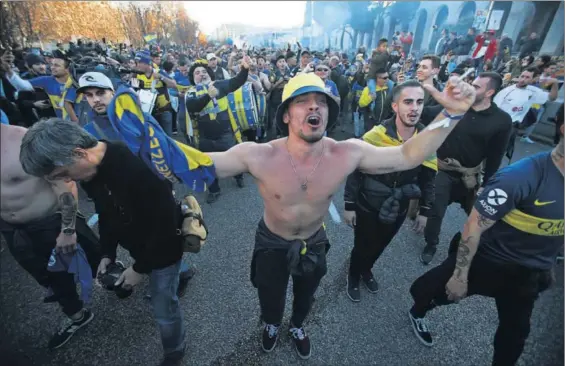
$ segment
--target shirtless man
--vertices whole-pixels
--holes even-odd
[[[47,345],[52,349],[59,348],[69,341],[76,331],[89,323],[93,318],[93,313],[84,307],[77,293],[73,275],[66,272],[49,272],[47,267],[53,248],[64,253],[74,252],[78,242],[86,254],[91,268],[96,268],[100,260],[97,238],[87,225],[83,217],[77,214],[77,190],[75,182],[65,183],[61,181],[48,181],[28,175],[23,171],[19,159],[21,141],[27,129],[21,127],[2,124],[0,128],[1,150],[0,231],[6,240],[8,248],[18,263],[41,285],[52,290],[53,295],[46,298],[45,302],[57,301],[61,305],[63,313],[70,318],[62,328],[55,333]]]
[[[225,152],[211,153],[219,178],[248,172],[256,178],[265,206],[263,218],[259,223],[251,269],[251,281],[258,290],[262,319],[266,323],[262,337],[262,349],[268,353],[275,348],[284,309],[286,291],[289,275],[293,277],[294,300],[290,331],[298,355],[303,359],[310,358],[310,342],[303,328],[303,322],[309,312],[314,294],[327,269],[325,255],[329,245],[323,223],[333,195],[348,175],[357,169],[368,174],[380,174],[411,169],[417,166],[436,151],[461,117],[472,105],[475,95],[471,86],[453,77],[443,94],[431,86],[424,86],[445,108],[430,126],[401,146],[380,148],[356,139],[339,142],[323,136],[326,129],[336,123],[339,107],[333,98],[326,94],[324,82],[314,74],[300,74],[289,81],[284,90],[281,106],[277,109],[276,122],[281,130],[288,133],[288,137],[263,144],[248,142],[238,145]]]

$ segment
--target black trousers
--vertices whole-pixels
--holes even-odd
[[[515,265],[500,264],[483,257],[478,252],[471,265],[468,280],[468,296],[479,295],[495,298],[499,323],[494,339],[494,348],[493,365],[500,366],[507,366],[514,365],[523,351],[525,342],[530,332],[530,320],[535,301],[540,293],[549,287],[550,281],[550,271],[538,271]],[[447,298],[445,287],[452,275],[456,264],[457,246],[461,235],[456,235],[451,244],[448,257],[443,263],[427,272],[416,280],[412,285],[410,291],[414,301],[413,314],[419,317],[425,316],[426,312],[438,306],[452,304]]]
[[[279,135],[283,135],[282,131],[279,128],[276,123],[276,114],[278,107],[281,103],[277,102],[269,101],[267,122],[265,127],[266,131],[266,142],[270,141],[274,139]]]
[[[472,203],[474,200],[474,191],[466,188],[459,177],[439,170],[435,179],[435,198],[434,203],[430,211],[424,233],[425,240],[428,245],[437,246],[439,242],[439,236],[443,219],[446,211],[449,205],[454,202],[460,203],[468,215],[472,208]]]
[[[561,136],[561,134],[560,129],[563,124],[563,121],[560,117],[555,123],[554,143],[555,144],[557,145],[559,143]],[[561,111],[563,110],[561,109],[560,109]]]
[[[268,249],[256,250],[252,261],[251,278],[253,285],[257,288],[261,311],[261,318],[265,323],[280,325],[283,318],[289,277],[292,277],[293,285],[293,307],[291,321],[295,327],[301,327],[311,308],[314,296],[322,278],[327,272],[326,252],[329,247],[327,240],[313,244],[306,240],[310,252],[316,253],[318,260],[312,272],[290,276],[288,249]],[[288,247],[289,242],[267,230],[267,236]],[[258,234],[255,241],[261,240]],[[266,226],[262,229],[261,224],[258,230],[263,230]],[[256,241],[256,248],[260,245]],[[325,237],[325,232],[321,234]]]
[[[368,212],[361,210],[356,210],[356,225],[354,229],[354,246],[352,250],[350,260],[349,275],[358,279],[362,276],[368,275],[371,271],[374,264],[394,237],[401,227],[406,217],[405,213],[399,216],[394,224],[385,224],[378,220],[378,213]]]
[[[57,214],[37,222],[19,226],[26,230],[24,234],[9,228],[10,224],[0,223],[1,232],[5,239],[10,252],[21,267],[25,269],[40,285],[53,290],[54,298],[61,306],[63,312],[68,316],[75,314],[83,308],[83,304],[77,293],[73,275],[66,272],[51,272],[47,270],[48,263],[52,250],[56,244],[56,239],[60,233],[61,227],[60,215]],[[101,259],[100,250],[98,239],[91,229],[87,225],[85,219],[81,215],[77,215],[76,227],[77,241],[84,250],[92,270],[93,279],[96,275],[96,270]]]
[[[211,139],[201,136],[199,140],[199,150],[203,152],[222,152],[228,150],[236,144],[234,136],[232,132],[228,132],[223,135],[217,139]],[[216,178],[212,184],[208,188],[210,193],[216,193],[220,192],[219,180]],[[236,180],[244,178],[241,174],[234,177]]]
[[[249,129],[241,132],[242,136],[246,138],[247,141],[251,142],[255,142],[257,139],[257,131],[254,127],[253,129]]]

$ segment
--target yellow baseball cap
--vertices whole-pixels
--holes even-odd
[[[328,121],[326,130],[329,130],[336,124],[339,113],[339,105],[328,92],[326,92],[324,81],[318,76],[313,73],[307,73],[303,74],[299,74],[289,80],[283,90],[282,101],[277,110],[276,115],[276,124],[280,131],[286,136],[288,136],[288,125],[283,120],[283,115],[287,108],[289,103],[297,96],[310,93],[320,93],[326,95],[329,109]]]

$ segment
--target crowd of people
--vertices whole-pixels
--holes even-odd
[[[494,340],[493,365],[515,365],[529,335],[531,313],[538,295],[551,285],[552,269],[563,246],[563,105],[556,116],[555,148],[499,169],[505,154],[510,158],[517,135],[527,144],[547,102],[556,100],[561,80],[557,77],[558,65],[547,55],[520,54],[520,60],[495,59],[500,53],[489,31],[477,36],[472,28],[464,39],[446,32],[444,45],[418,59],[409,54],[412,34],[403,33],[393,40],[381,39],[370,53],[363,46],[353,54],[311,50],[298,44],[279,49],[232,45],[161,47],[153,45],[138,49],[128,45],[82,41],[44,53],[14,45],[1,56],[2,176],[0,229],[15,260],[49,291],[46,302],[58,302],[70,320],[49,340],[49,348],[60,348],[95,316],[87,304],[93,278],[104,276],[115,263],[118,244],[128,250],[135,264],[120,272],[114,286],[130,290],[149,274],[153,313],[161,333],[165,365],[179,365],[185,355],[187,342],[179,299],[193,273],[182,259],[189,240],[204,243],[208,235],[199,207],[177,199],[173,183],[181,182],[195,191],[206,190],[208,204],[220,198],[219,178],[234,177],[239,188],[244,186],[243,174],[253,175],[266,208],[257,228],[251,266],[251,282],[257,290],[264,325],[260,345],[265,352],[274,351],[281,329],[288,281],[292,276],[294,300],[289,332],[299,358],[309,359],[312,349],[304,325],[319,285],[327,271],[326,254],[330,247],[324,221],[331,199],[345,180],[343,217],[355,232],[345,293],[354,302],[361,301],[361,283],[373,294],[380,288],[371,270],[408,217],[417,233],[423,233],[426,243],[419,259],[427,266],[436,254],[446,207],[458,202],[469,217],[463,229],[452,239],[447,259],[414,281],[410,290],[414,302],[407,315],[416,337],[428,347],[435,343],[424,316],[435,307],[450,304],[472,294],[495,298],[500,322]],[[78,211],[79,186],[94,203],[99,220],[98,237]],[[340,142],[331,137],[352,124],[354,137]],[[76,292],[75,278],[80,278],[82,294]]]

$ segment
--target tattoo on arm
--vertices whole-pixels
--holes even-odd
[[[479,214],[478,217],[478,224],[479,228],[486,230],[487,229],[494,225],[495,221],[487,218],[482,215]]]
[[[454,272],[454,276],[458,278],[466,277],[473,258],[476,252],[479,242],[482,233],[494,225],[496,221],[489,219],[486,217],[473,210],[471,216],[466,225],[461,239],[459,243],[456,260],[456,264]]]
[[[459,278],[463,270],[470,266],[470,261],[468,257],[470,250],[468,246],[469,242],[474,239],[471,235],[469,237],[461,239],[459,243],[454,274]]]
[[[76,200],[71,192],[63,192],[59,197],[59,201],[62,213],[62,228],[65,229],[69,228],[74,229],[76,221],[76,216],[78,209],[78,205]]]

